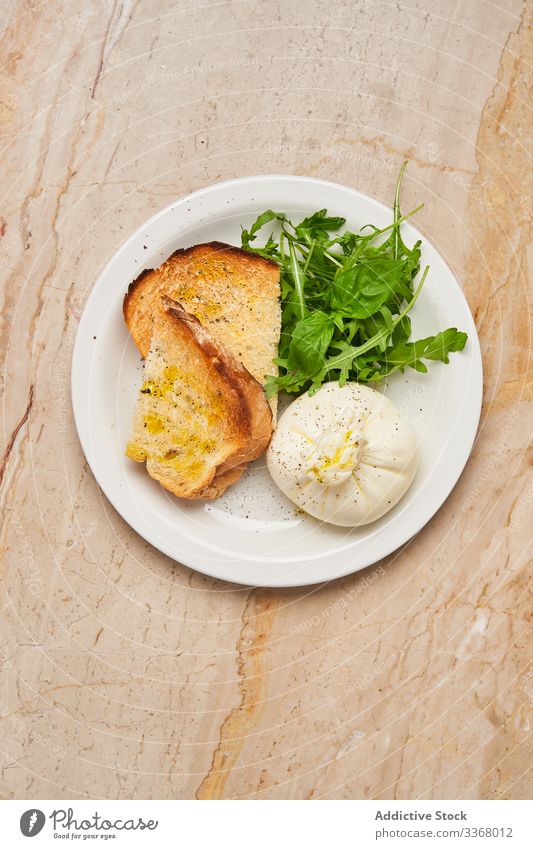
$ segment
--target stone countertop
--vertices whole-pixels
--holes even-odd
[[[33,3],[6,3],[0,119],[4,155],[1,205],[3,458],[1,462],[2,536],[1,794],[6,798],[529,798],[533,685],[529,624],[533,490],[527,441],[531,417],[527,267],[531,220],[531,10],[517,2],[415,0],[410,4],[353,0],[238,0],[227,2],[131,0]],[[70,359],[80,313],[100,269],[128,234],[172,199],[221,179],[257,173],[296,173],[332,179],[389,201],[402,159],[409,158],[404,204],[426,199],[416,223],[446,258],[463,286],[479,331],[484,359],[484,404],[479,435],[467,468],[446,504],[411,544],[371,569],[325,586],[285,591],[238,588],[194,573],[159,554],[126,525],[99,491],[78,443],[70,403]]]

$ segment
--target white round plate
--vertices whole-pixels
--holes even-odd
[[[331,214],[346,216],[348,229],[357,229],[369,222],[383,227],[391,222],[391,210],[378,201],[351,188],[321,180],[294,176],[257,176],[223,182],[191,194],[157,213],[122,245],[101,274],[88,299],[78,330],[72,363],[72,399],[77,430],[86,458],[103,492],[126,522],[157,549],[179,562],[211,576],[238,583],[259,586],[296,586],[328,581],[369,566],[400,547],[424,527],[442,505],[461,474],[471,450],[479,420],[482,392],[482,369],[478,337],[469,308],[456,279],[438,252],[423,237],[422,266],[430,264],[430,274],[412,314],[414,337],[426,337],[452,325],[469,333],[465,351],[450,356],[450,364],[431,363],[426,375],[411,370],[395,376],[383,390],[409,417],[419,440],[419,468],[414,482],[399,504],[380,520],[359,529],[341,528],[322,523],[297,511],[272,484],[263,459],[252,465],[241,481],[214,502],[189,502],[173,497],[148,476],[143,466],[124,457],[134,403],[142,373],[141,361],[122,318],[122,300],[130,282],[145,268],[156,267],[177,248],[214,240],[240,245],[241,226],[247,227],[268,207],[301,217],[325,206]],[[410,223],[402,225],[405,243],[412,244],[420,235]]]

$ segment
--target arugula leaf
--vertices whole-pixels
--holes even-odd
[[[279,263],[282,300],[282,329],[276,362],[280,374],[266,377],[265,389],[268,398],[280,391],[298,394],[308,389],[312,394],[325,380],[378,382],[407,367],[423,372],[427,371],[427,362],[436,361],[448,363],[450,353],[463,350],[468,336],[454,327],[427,338],[411,341],[411,322],[408,314],[413,307],[425,282],[429,269],[425,268],[419,280],[421,253],[421,241],[408,248],[401,235],[401,225],[422,207],[403,215],[400,206],[401,188],[407,163],[403,163],[397,182],[391,224],[380,228],[368,223],[357,232],[347,231],[336,235],[335,231],[346,224],[344,217],[330,216],[324,208],[294,224],[284,213],[268,210],[260,215],[248,230],[242,229],[241,242],[243,248]],[[277,226],[261,248],[253,245],[262,228],[271,223]]]
[[[345,224],[346,219],[341,217],[335,217],[327,216],[327,210],[323,209],[316,212],[311,216],[303,219],[299,224],[294,227],[295,234],[297,239],[302,241],[321,240],[327,239],[330,232],[338,229]]]
[[[352,267],[340,270],[335,276],[331,289],[331,303],[333,307],[341,311],[347,317],[363,319],[368,318],[389,301],[396,291],[404,261],[386,257],[375,256],[367,260],[363,260]]]
[[[454,328],[449,328],[444,331],[432,336],[412,342],[402,341],[387,351],[384,358],[388,376],[397,370],[403,371],[406,365],[420,372],[427,372],[427,366],[421,361],[425,359],[449,364],[449,353],[463,350],[467,340],[467,334]]]
[[[274,220],[285,221],[287,217],[282,213],[278,213],[272,210],[267,210],[258,217],[249,231],[248,231],[241,227],[241,247],[245,249],[250,249],[250,243],[255,240],[260,229],[266,224]],[[275,243],[272,235],[269,240],[270,245],[274,247]]]
[[[294,372],[301,372],[310,377],[318,370],[324,366],[326,352],[331,342],[334,331],[334,324],[331,316],[319,310],[308,314],[296,324],[292,332],[292,337],[289,345],[287,361],[287,370]]]

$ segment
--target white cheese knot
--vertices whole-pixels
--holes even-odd
[[[267,452],[267,463],[271,476],[286,496],[311,515],[323,521],[346,527],[360,526],[377,520],[395,506],[410,486],[416,471],[416,438],[409,424],[392,402],[379,392],[367,386],[349,382],[342,387],[335,381],[323,385],[314,395],[304,394],[290,405],[280,418]]]
[[[311,449],[302,451],[302,470],[306,478],[316,481],[325,486],[337,486],[345,481],[358,466],[362,453],[362,445],[363,437],[357,425],[355,414],[351,413],[342,417],[348,421],[339,422],[339,426],[325,428],[314,440]]]

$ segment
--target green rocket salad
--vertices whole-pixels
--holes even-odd
[[[268,377],[265,388],[269,398],[281,390],[290,393],[315,392],[324,381],[338,380],[341,385],[350,380],[373,384],[409,367],[423,373],[428,370],[424,360],[448,362],[449,353],[463,350],[467,339],[466,333],[450,328],[427,338],[411,341],[411,322],[408,314],[417,300],[429,270],[427,266],[420,276],[420,240],[409,249],[401,237],[401,223],[419,210],[421,205],[404,217],[400,210],[400,193],[406,162],[400,171],[395,194],[393,223],[382,229],[369,224],[356,233],[348,231],[334,235],[346,223],[343,217],[328,216],[325,208],[295,224],[282,213],[268,210],[258,217],[250,230],[242,230],[242,247],[278,263],[281,271],[282,329],[277,360],[280,375]],[[254,247],[253,243],[264,226],[275,221],[280,222],[279,236],[270,235],[264,247]]]

